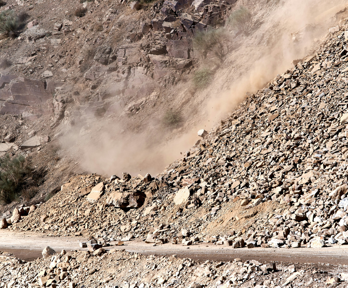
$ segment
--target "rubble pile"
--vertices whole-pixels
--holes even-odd
[[[91,253],[87,251],[62,252],[45,259],[38,259],[27,263],[5,254],[0,255],[0,287],[117,287],[131,287],[135,288],[158,287],[188,287],[192,288],[209,287],[284,287],[288,285],[292,287],[322,287],[326,284],[333,285],[328,287],[345,287],[348,274],[343,272],[344,266],[331,272],[326,267],[316,267],[309,265],[300,266],[275,264],[264,264],[254,260],[243,262],[238,258],[230,262],[220,262],[206,261],[202,263],[187,259],[180,259],[174,256],[168,257],[145,256],[138,254],[114,250],[106,251],[102,248]]]
[[[41,231],[55,235],[92,234],[107,242],[111,239],[129,240],[138,237],[149,243],[182,243],[186,245],[207,241],[223,244],[227,243],[235,248],[244,247],[314,247],[347,243],[348,234],[346,230],[347,224],[348,190],[346,185],[348,148],[347,139],[348,73],[346,43],[348,39],[348,22],[342,22],[340,26],[334,27],[316,53],[294,63],[294,67],[276,78],[263,89],[250,96],[214,131],[208,134],[200,131],[201,140],[180,160],[168,166],[166,170],[155,178],[149,176],[133,178],[125,172],[121,179],[115,176],[105,179],[95,175],[76,177],[62,187],[62,191],[19,222],[12,225],[9,229]]]

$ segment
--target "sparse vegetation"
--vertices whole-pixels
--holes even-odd
[[[200,54],[203,59],[207,58],[209,52],[218,58],[221,63],[226,53],[226,51],[224,43],[227,37],[225,31],[221,28],[219,29],[208,29],[208,30],[196,33],[195,37],[193,39],[193,46],[195,50]]]
[[[0,0],[0,7],[5,6],[7,3],[2,0]]]
[[[200,89],[202,89],[208,86],[210,83],[212,79],[213,73],[210,69],[206,68],[201,68],[203,69],[197,69],[199,70],[195,71],[193,79],[195,87],[195,88]]]
[[[179,111],[167,110],[163,117],[163,122],[164,126],[169,126],[173,127],[174,126],[178,126],[183,120],[183,119],[180,112]]]
[[[252,16],[249,10],[242,6],[240,8],[232,12],[228,19],[228,25],[239,32],[247,32],[250,28],[251,24]]]
[[[8,36],[13,37],[17,36],[19,25],[20,27],[20,22],[18,18],[15,13],[11,10],[7,10],[0,13],[0,33],[4,34]]]
[[[26,160],[24,156],[11,157],[8,155],[4,155],[0,160],[0,201],[3,204],[7,204],[19,198],[20,193],[25,185],[27,177],[31,174],[32,170],[29,164]]]
[[[80,7],[81,8],[77,8],[75,11],[75,16],[80,17],[82,17],[86,15],[87,9],[88,8],[84,8]]]

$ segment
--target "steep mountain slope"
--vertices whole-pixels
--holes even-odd
[[[139,238],[150,242],[163,243],[168,242],[190,244],[203,241],[227,242],[235,247],[249,246],[296,247],[303,245],[310,247],[320,247],[337,243],[345,244],[347,239],[346,226],[347,188],[346,184],[347,170],[346,156],[348,149],[346,144],[347,98],[347,52],[346,48],[348,21],[342,21],[339,26],[332,28],[326,39],[314,54],[296,62],[293,68],[278,76],[263,89],[250,96],[215,130],[210,133],[202,133],[202,139],[180,160],[168,166],[166,170],[154,178],[150,176],[132,178],[126,172],[121,180],[115,176],[109,179],[93,175],[76,177],[62,187],[62,191],[21,221],[12,225],[11,229],[42,231],[54,235],[93,234],[105,240]]]

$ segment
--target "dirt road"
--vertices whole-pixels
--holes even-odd
[[[176,245],[168,244],[156,246],[139,241],[125,242],[125,246],[115,246],[115,243],[105,249],[124,249],[129,252],[135,252],[147,255],[164,255],[168,256],[176,254],[179,257],[190,258],[203,261],[207,260],[230,261],[236,258],[240,258],[243,260],[257,260],[261,262],[277,262],[300,263],[312,263],[316,264],[323,263],[348,265],[348,246],[342,246],[328,247],[319,249],[309,248],[287,249],[275,249],[271,248],[267,249],[262,248],[244,249],[234,249],[230,247],[208,244],[204,244],[189,246]],[[68,250],[87,250],[79,248],[79,241],[87,240],[82,237],[49,237],[43,234],[39,234],[24,232],[18,232],[0,231],[0,251],[5,251],[10,252],[22,259],[27,260],[32,260],[41,256],[41,252],[46,246],[50,246],[58,252],[63,249]]]

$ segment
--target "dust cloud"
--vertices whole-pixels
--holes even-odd
[[[263,18],[264,23],[257,32],[244,42],[236,53],[238,55],[238,62],[243,63],[237,68],[243,70],[242,75],[235,79],[230,79],[231,84],[230,88],[220,94],[210,98],[205,109],[205,119],[210,119],[209,124],[205,126],[209,129],[221,119],[225,117],[245,98],[247,93],[254,93],[279,74],[284,73],[293,66],[293,61],[310,55],[328,33],[328,29],[335,25],[337,25],[340,19],[335,15],[344,9],[348,3],[348,1],[344,0],[333,1],[327,0],[289,0],[280,2],[276,7],[268,7],[271,10],[267,16],[267,19]],[[264,38],[268,39],[270,43],[255,45],[261,33]],[[217,77],[226,80],[223,74],[227,72],[225,68],[217,73]],[[218,82],[216,87],[213,85],[209,91],[216,91],[222,82]],[[232,61],[236,61],[237,57],[232,55]],[[246,53],[240,52],[245,49]]]
[[[197,140],[197,131],[202,128],[211,129],[243,100],[247,92],[255,92],[275,77],[293,66],[292,61],[306,56],[318,45],[318,41],[328,33],[328,29],[338,21],[335,17],[336,13],[344,8],[348,0],[323,0],[247,1],[240,0],[240,3],[248,8],[260,24],[254,33],[243,37],[238,48],[230,52],[221,68],[216,72],[213,84],[209,88],[195,96],[205,99],[199,110],[204,112],[193,115],[191,120],[189,115],[185,115],[188,120],[184,132],[176,133],[155,124],[159,119],[152,119],[146,120],[146,128],[137,133],[128,131],[122,124],[108,118],[96,118],[93,113],[84,115],[78,123],[66,130],[60,140],[63,149],[75,158],[84,170],[105,175],[120,174],[126,171],[133,175],[150,173],[155,174],[162,171],[164,167],[180,157],[180,152],[188,150]],[[116,113],[121,113],[121,107]]]

